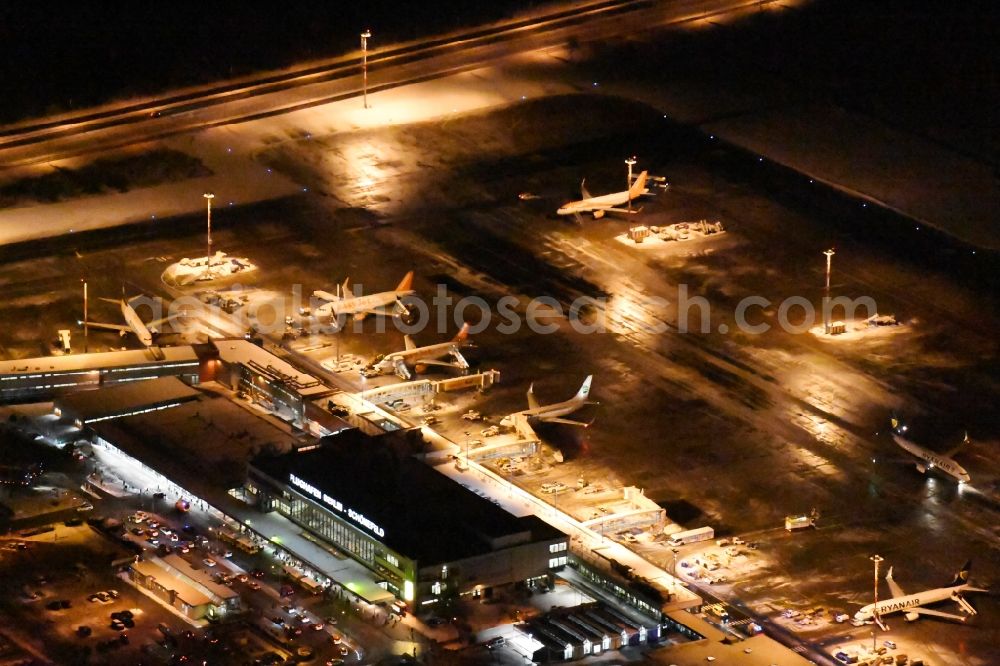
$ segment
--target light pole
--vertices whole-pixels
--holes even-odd
[[[367,40],[371,37],[371,33],[370,29],[367,29],[360,34],[361,41],[362,57],[363,92],[363,103],[365,109],[369,108],[367,101]]]
[[[207,244],[206,267],[206,279],[211,279],[212,248],[211,227],[211,202],[215,195],[210,192],[203,193],[207,206]]]
[[[627,199],[627,207],[628,213],[630,216],[632,212],[631,201],[631,196],[629,196],[629,190],[631,189],[633,177],[632,175],[633,171],[633,167],[637,162],[635,156],[633,156],[625,160],[625,162],[628,168],[628,172],[626,193]]]
[[[869,558],[874,564],[874,608],[873,613],[874,623],[872,632],[873,642],[873,654],[877,649],[877,632],[880,622],[878,606],[878,593],[879,571],[879,565],[885,559],[877,554]]]
[[[85,341],[85,353],[89,353],[89,337],[88,314],[88,307],[89,303],[88,294],[88,284],[85,278],[83,281],[83,297],[84,301],[83,306],[84,331]]]
[[[671,550],[673,554],[673,578],[672,582],[673,592],[673,596],[676,597],[677,568],[677,555],[680,550],[676,547],[672,547]]]
[[[824,330],[826,334],[830,334],[831,328],[829,318],[830,315],[829,306],[831,274],[832,256],[836,253],[832,248],[827,250],[823,253],[826,257],[825,295],[823,304]]]

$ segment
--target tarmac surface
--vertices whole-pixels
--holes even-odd
[[[460,116],[435,125],[359,130],[329,142],[287,142],[265,160],[310,191],[271,203],[228,209],[212,221],[216,247],[260,266],[245,284],[284,295],[296,284],[306,294],[350,278],[367,293],[392,288],[406,271],[415,270],[417,293],[429,298],[442,283],[453,297],[479,296],[493,308],[491,326],[474,336],[473,367],[500,369],[502,385],[468,403],[491,418],[526,408],[524,393],[532,382],[542,404],[569,398],[587,374],[595,375],[592,397],[601,403],[582,414],[591,428],[539,427],[537,432],[567,458],[555,475],[613,486],[638,485],[684,527],[713,525],[718,535],[754,535],[773,563],[728,590],[754,609],[804,603],[839,607],[868,602],[871,590],[870,554],[881,553],[907,591],[938,586],[971,557],[975,584],[994,586],[1000,566],[1000,471],[997,459],[997,307],[973,283],[923,264],[905,251],[869,242],[854,219],[834,224],[802,202],[759,186],[725,149],[698,143],[647,109],[613,100],[555,100],[512,111]],[[166,265],[203,248],[202,216],[172,219],[166,233],[154,237],[150,228],[126,228],[62,239],[33,255],[27,250],[0,266],[9,323],[0,333],[0,352],[8,357],[40,356],[59,328],[71,328],[79,345],[80,277],[89,279],[91,294],[114,296],[125,290],[176,297],[159,279]],[[630,224],[620,219],[553,219],[556,206],[577,197],[582,176],[594,195],[624,189],[622,156],[635,153],[642,167],[667,177],[671,187],[644,201],[640,221],[648,226],[706,219],[723,221],[726,234],[641,250],[613,240]],[[847,341],[779,330],[775,305],[791,295],[819,302],[827,247],[834,247],[832,294],[873,297],[881,314],[894,313],[904,325]],[[981,613],[963,626],[924,619],[911,625],[892,621],[892,631],[922,642],[938,663],[989,664],[1000,636],[1000,608],[990,594],[970,598]],[[524,316],[529,299],[546,296],[564,309],[581,296],[607,302],[584,312],[588,322],[606,312],[606,332],[583,334],[564,318],[553,318],[555,333],[499,332],[496,305],[507,294],[521,297],[513,311]],[[910,418],[910,432],[933,449],[948,450],[968,430],[972,442],[956,456],[974,480],[961,491],[948,479],[919,474],[886,433],[892,409]],[[360,333],[316,337],[314,360],[338,351],[366,357],[402,348],[402,334],[368,320]],[[679,332],[679,285],[711,304],[708,332]],[[739,331],[733,314],[741,298],[762,295],[774,304],[748,317],[774,326],[761,336]],[[781,528],[785,514],[820,510],[819,530],[789,536]],[[459,329],[450,309],[448,325],[413,333],[422,345],[450,338]],[[115,334],[91,333],[91,350],[124,344]],[[457,416],[445,417],[441,431],[454,435],[468,428]],[[582,119],[577,132],[564,132],[576,112]],[[363,181],[343,166],[363,163]],[[622,133],[619,118],[629,118],[630,131]],[[541,198],[522,201],[521,191]]]

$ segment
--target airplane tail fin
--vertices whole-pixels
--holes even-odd
[[[412,289],[412,284],[414,275],[413,271],[409,271],[403,278],[397,287],[395,291],[408,291]]]
[[[629,189],[629,199],[635,199],[646,191],[646,184],[648,176],[648,172],[643,170],[635,180]]]
[[[460,330],[456,335],[453,340],[453,342],[464,342],[468,338],[469,332],[469,323],[465,322]]]
[[[589,396],[593,375],[588,375],[584,381],[576,395],[573,397],[577,400],[587,400]]]
[[[965,584],[968,582],[970,569],[971,569],[971,560],[968,560],[956,574],[954,578],[948,587],[953,587]]]
[[[416,348],[416,345],[412,338],[408,335],[404,335],[404,341],[405,349],[408,351]]]
[[[533,383],[531,383],[526,394],[528,405],[530,410],[538,409],[539,405],[537,399],[534,394],[533,389]]]
[[[967,430],[962,440],[956,445],[949,450],[946,454],[949,457],[954,456],[963,446],[968,444],[970,441]]]
[[[340,292],[339,297],[342,299],[347,299],[349,292],[349,282],[350,278],[346,277],[342,285],[340,285]]]

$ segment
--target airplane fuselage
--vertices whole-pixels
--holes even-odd
[[[961,484],[970,482],[970,476],[962,466],[949,457],[938,454],[914,443],[894,432],[893,437],[896,444],[922,461],[927,466],[920,470],[925,472],[926,469],[935,468],[955,479]]]
[[[586,399],[578,399],[575,398],[562,402],[521,411],[504,417],[501,421],[501,425],[507,426],[512,425],[516,416],[522,416],[528,419],[534,419],[543,421],[547,419],[556,418],[571,414],[579,409],[586,403]]]
[[[445,342],[412,349],[399,351],[388,354],[384,357],[382,363],[387,364],[392,364],[398,361],[413,364],[421,360],[435,360],[448,355],[459,355],[459,346],[454,342]]]
[[[400,298],[416,293],[412,290],[398,290],[377,293],[365,296],[337,299],[329,292],[319,291],[313,291],[315,297],[328,301],[316,310],[321,313],[327,313],[334,316],[363,314],[372,313],[378,309],[395,304]]]
[[[619,192],[574,202],[567,203],[557,210],[557,214],[563,215],[598,210],[602,208],[611,207],[627,203],[629,200],[629,192]]]
[[[616,208],[616,207],[636,199],[641,196],[649,193],[649,189],[645,187],[647,172],[643,171],[636,180],[630,186],[628,190],[595,197],[589,196],[585,189],[581,186],[583,199],[566,203],[557,210],[557,215],[579,215],[583,213],[593,213],[595,217],[602,217],[607,211],[626,212]]]
[[[899,612],[905,612],[911,609],[951,599],[957,594],[970,587],[969,585],[961,585],[953,587],[946,587],[929,590],[920,593],[887,599],[877,603],[879,617]],[[876,605],[872,603],[863,607],[855,614],[854,619],[859,622],[873,619]]]
[[[121,300],[121,310],[123,317],[127,324],[142,344],[148,347],[153,345],[152,334],[136,312],[126,301]]]

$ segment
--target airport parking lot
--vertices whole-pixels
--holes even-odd
[[[16,540],[29,544],[27,549],[11,551],[4,548],[0,563],[4,570],[3,581],[6,596],[10,601],[5,610],[10,616],[18,618],[23,626],[35,626],[36,632],[21,637],[44,653],[61,657],[65,663],[72,663],[83,653],[115,655],[114,659],[140,661],[140,649],[143,644],[160,638],[156,628],[159,623],[177,623],[177,618],[159,604],[139,593],[125,581],[114,575],[109,562],[116,557],[127,556],[127,551],[115,547],[86,524],[70,528],[60,525],[53,531],[34,537],[21,537]],[[112,629],[112,614],[124,610],[132,611],[134,626]],[[128,639],[126,644],[121,637],[123,630]],[[89,600],[100,593],[100,599]]]

